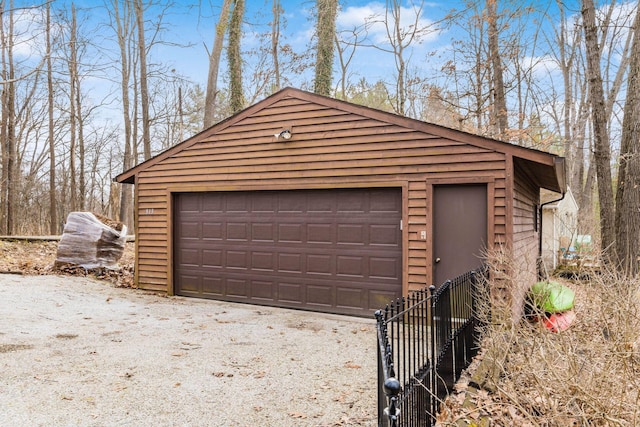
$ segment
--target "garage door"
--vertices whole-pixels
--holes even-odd
[[[332,190],[179,193],[174,198],[174,291],[179,295],[345,314],[367,316],[401,294],[402,254],[400,222],[402,201],[400,189],[346,189]]]

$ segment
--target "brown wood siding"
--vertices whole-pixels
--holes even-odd
[[[489,239],[492,243],[502,243],[508,238],[507,201],[509,179],[505,172],[505,154],[474,145],[448,139],[299,99],[284,98],[252,115],[244,116],[211,136],[207,137],[140,171],[136,176],[138,228],[138,285],[143,288],[157,289],[168,285],[171,293],[170,275],[171,253],[169,238],[171,222],[170,192],[175,191],[218,191],[317,188],[335,188],[396,186],[406,188],[404,230],[407,240],[404,255],[404,290],[421,288],[428,284],[430,248],[427,241],[420,239],[420,231],[430,229],[427,196],[427,183],[436,180],[473,180],[480,176],[491,186],[489,205],[493,208]],[[293,129],[290,141],[278,140],[273,136],[285,128]]]
[[[513,232],[513,267],[514,285],[512,291],[512,314],[518,318],[522,313],[524,297],[530,286],[536,282],[538,250],[538,232],[535,222],[537,206],[539,202],[539,189],[529,180],[527,176],[518,170],[515,174],[514,185]]]

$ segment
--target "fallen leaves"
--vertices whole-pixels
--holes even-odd
[[[32,242],[18,241],[0,241],[0,272],[7,273],[27,274],[36,275],[49,273],[53,265],[57,249],[57,242],[41,241]]]
[[[623,281],[602,274],[593,278],[587,283],[571,283],[576,292],[576,310],[581,318],[570,329],[559,334],[525,323],[511,326],[507,333],[499,326],[488,331],[483,342],[483,364],[496,368],[498,374],[488,382],[494,389],[491,393],[462,385],[457,385],[455,393],[447,398],[438,420],[442,426],[457,423],[482,425],[482,420],[489,420],[490,425],[533,427],[541,425],[551,425],[559,427],[575,427],[581,425],[636,425],[640,412],[637,401],[640,376],[636,367],[640,358],[635,352],[640,343],[640,300],[637,289],[640,283]],[[483,369],[479,368],[470,374],[474,376]],[[475,379],[473,383],[482,384]]]
[[[135,242],[126,242],[124,253],[118,264],[121,269],[111,270],[106,268],[87,270],[81,267],[69,265],[64,265],[54,270],[54,266],[58,245],[58,241],[33,241],[11,240],[0,240],[0,273],[35,275],[41,275],[54,273],[77,276],[88,276],[107,281],[119,287],[133,287],[134,281],[135,252],[134,254]]]
[[[29,349],[33,348],[33,345],[23,344],[0,344],[0,353],[6,353]]]
[[[303,413],[297,412],[289,412],[288,415],[293,418],[298,419],[306,419],[307,417],[307,415]]]
[[[344,366],[345,368],[352,369],[361,369],[362,366],[355,363],[351,361],[347,361]]]
[[[55,335],[55,338],[60,339],[66,339],[64,340],[74,339],[78,337],[78,335],[76,334],[59,334]]]

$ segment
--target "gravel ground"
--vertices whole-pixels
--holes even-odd
[[[374,320],[160,295],[139,290],[119,288],[88,278],[48,276],[24,276],[5,274],[0,278],[0,426],[376,426],[376,354]]]

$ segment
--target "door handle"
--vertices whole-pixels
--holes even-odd
[[[439,263],[441,260],[442,259],[438,257],[435,259],[435,263]]]

